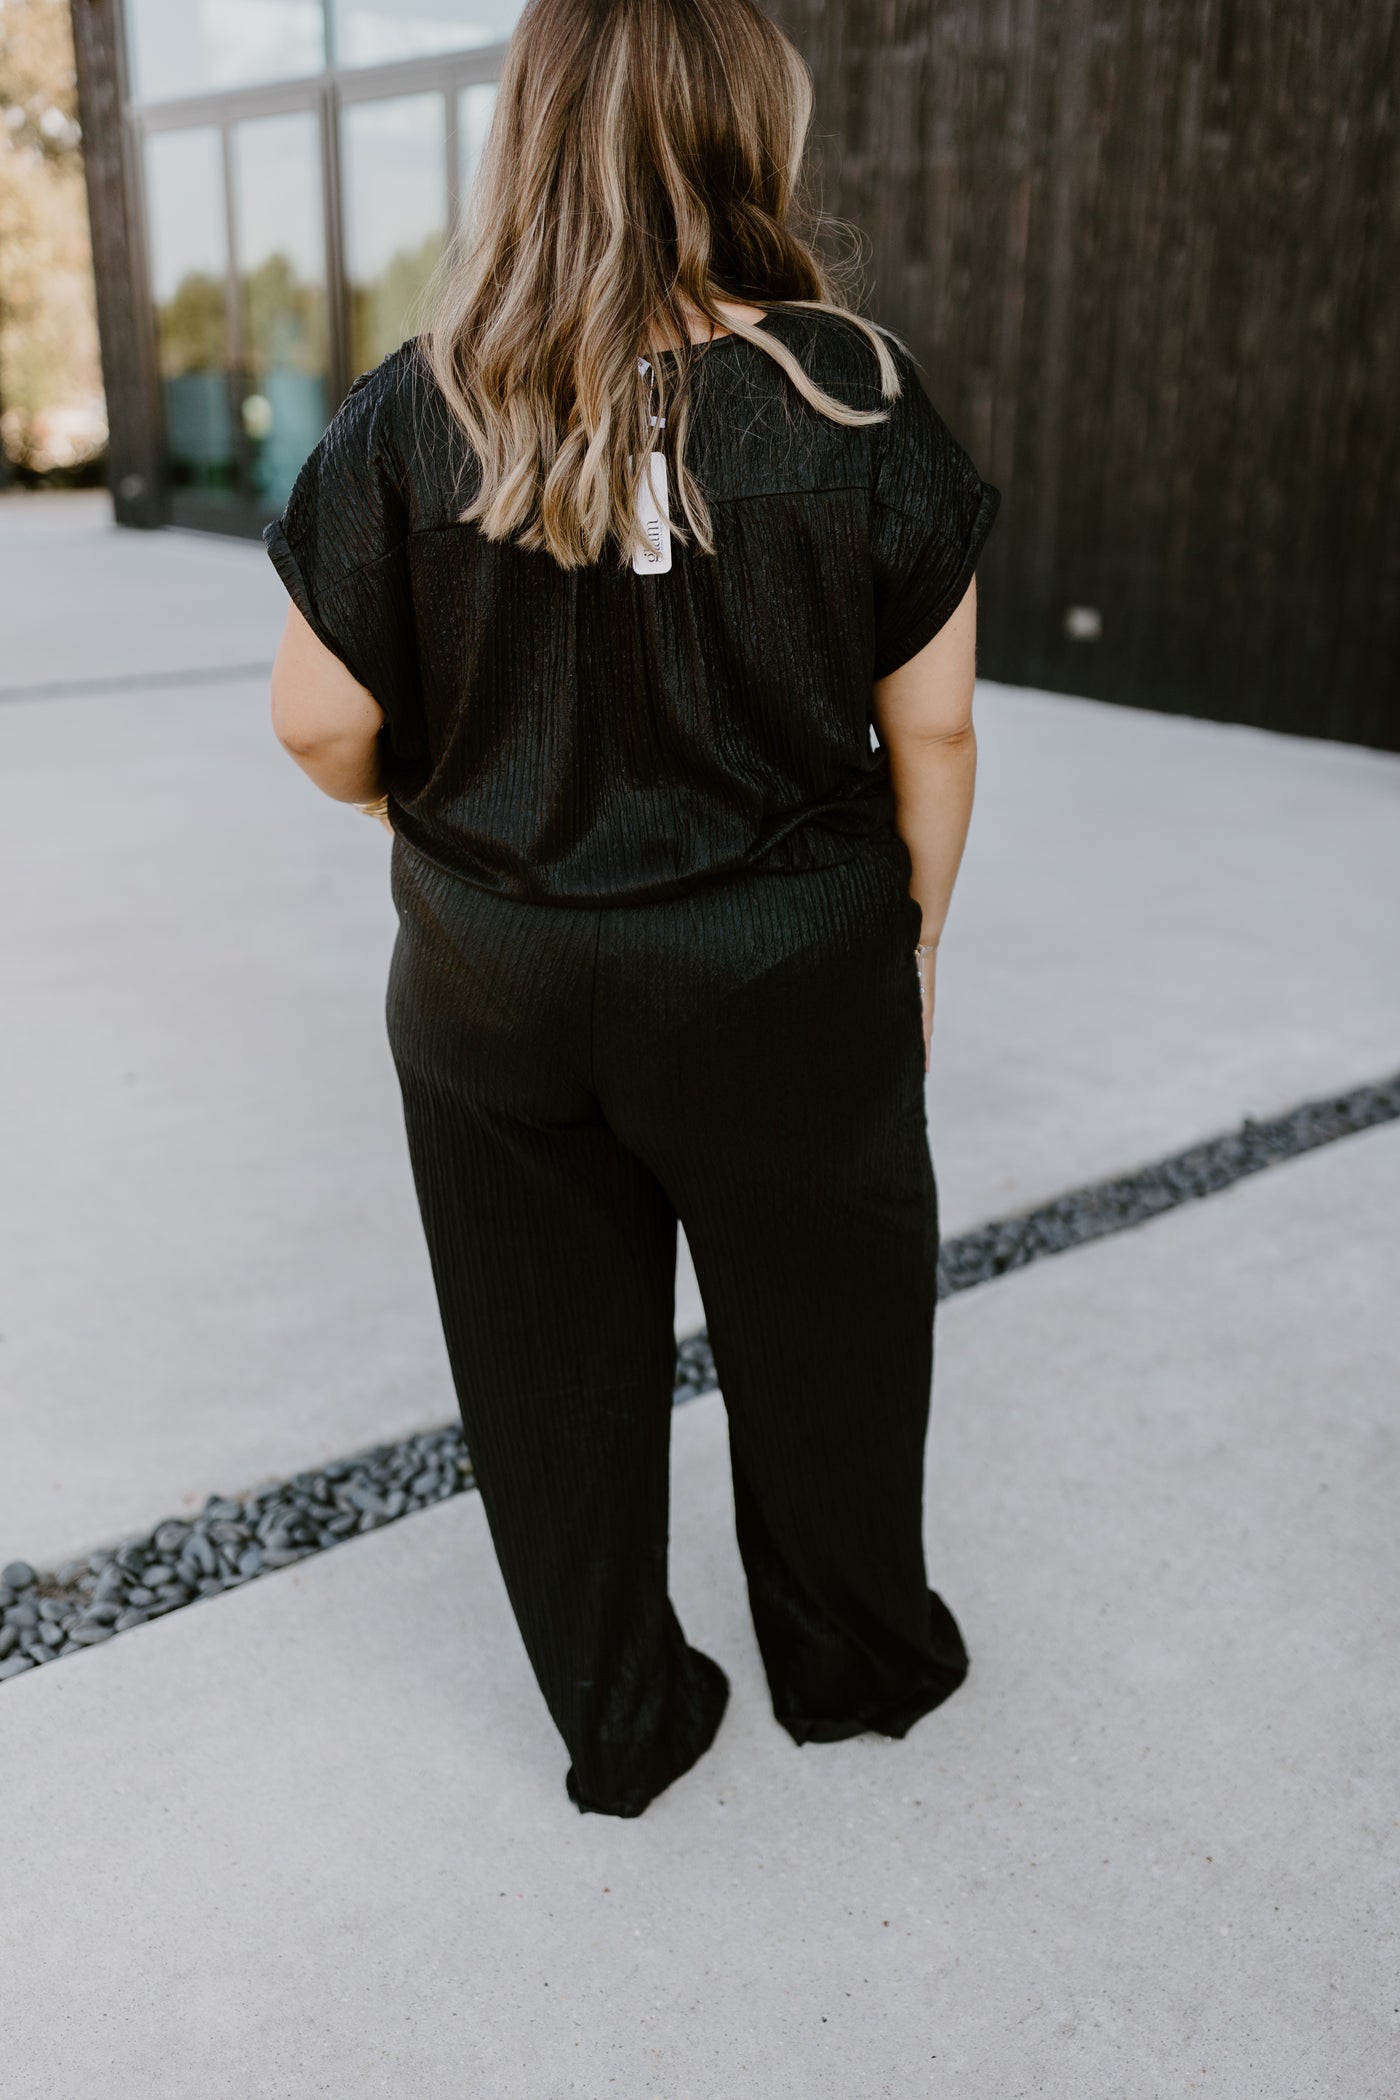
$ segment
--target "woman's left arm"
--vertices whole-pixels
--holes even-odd
[[[355,679],[342,661],[321,642],[295,604],[290,604],[271,679],[272,725],[278,740],[319,789],[337,801],[361,805],[379,800],[384,791],[380,734],[385,714],[370,692]]]

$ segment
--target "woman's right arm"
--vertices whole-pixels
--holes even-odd
[[[872,717],[888,758],[895,799],[895,824],[912,857],[910,891],[922,910],[921,941],[937,943],[943,929],[970,822],[976,770],[976,742],[971,710],[975,675],[976,595],[974,578],[953,614],[921,651],[872,687]],[[936,947],[923,957],[925,1070],[929,1065]]]

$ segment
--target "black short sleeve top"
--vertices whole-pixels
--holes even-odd
[[[737,336],[717,337],[697,358],[686,457],[710,504],[716,554],[675,544],[669,574],[639,574],[612,555],[578,571],[457,522],[474,486],[474,460],[414,341],[355,382],[264,540],[285,586],[317,635],[381,704],[391,821],[410,844],[462,878],[522,899],[590,903],[661,897],[731,870],[822,865],[849,855],[860,835],[891,827],[893,807],[886,756],[871,737],[871,684],[921,650],[964,596],[1000,501],[931,404],[907,353],[895,348],[903,392],[885,405],[870,344],[840,315],[778,307],[764,321],[823,387],[855,407],[888,407],[884,424],[849,428],[809,408],[769,356]]]

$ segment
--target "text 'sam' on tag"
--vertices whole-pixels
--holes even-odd
[[[648,455],[647,470],[642,476],[637,497],[637,522],[645,542],[645,548],[634,552],[632,565],[635,572],[642,575],[658,575],[670,572],[672,562],[667,461],[663,452],[655,450]]]

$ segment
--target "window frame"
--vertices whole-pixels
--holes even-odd
[[[245,335],[232,168],[232,127],[244,119],[306,111],[316,114],[319,127],[328,314],[328,359],[331,397],[338,404],[357,375],[350,368],[350,339],[342,181],[341,115],[349,105],[432,91],[443,97],[448,237],[462,209],[459,121],[461,89],[499,81],[506,42],[364,67],[341,67],[335,61],[331,0],[323,0],[328,64],[321,73],[157,101],[128,100],[124,112],[125,148],[135,230],[134,267],[141,305],[147,407],[161,465],[160,507],[165,523],[257,539],[270,514],[260,505],[242,496],[223,504],[170,485],[150,243],[150,205],[146,177],[146,142],[157,133],[212,126],[220,132],[228,254],[227,284],[230,385],[241,368]],[[235,442],[242,443],[241,403],[233,402]]]

